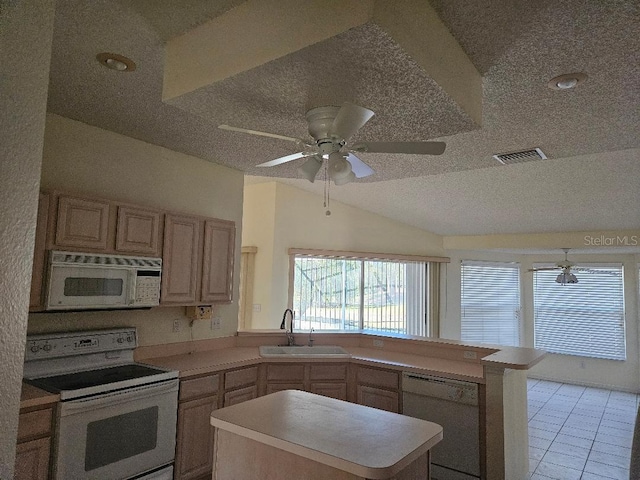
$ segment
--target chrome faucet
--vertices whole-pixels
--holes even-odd
[[[293,334],[294,320],[294,314],[291,309],[287,308],[284,312],[282,321],[279,329],[284,329],[287,337],[287,346],[295,346],[295,339]],[[290,315],[290,329],[286,330],[286,321],[287,313],[291,314]]]

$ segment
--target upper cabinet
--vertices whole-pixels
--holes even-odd
[[[88,248],[102,250],[108,250],[109,231],[108,233],[110,204],[105,201],[92,200],[81,198],[61,195],[58,197],[56,230],[55,237],[55,245],[64,248],[71,247],[79,249],[84,249]]]
[[[161,288],[161,305],[182,306],[231,302],[235,243],[235,223],[231,221],[184,215],[116,201],[53,191],[41,194],[39,199],[30,303],[30,311],[41,311],[44,305],[43,290],[47,260],[47,250],[158,257],[163,258],[163,270]]]
[[[200,246],[201,242],[201,221],[197,218],[167,214],[165,220],[162,279],[161,294],[161,304],[189,305],[197,303],[198,297],[198,289],[199,267],[202,258]]]
[[[116,241],[115,247],[117,251],[137,254],[159,256],[160,251],[159,246],[159,237],[160,231],[161,213],[158,211],[122,206],[118,206],[117,218]]]
[[[204,227],[204,244],[201,301],[207,303],[230,303],[232,299],[233,269],[235,238],[235,223],[221,220],[205,220]]]
[[[161,250],[161,225],[163,217],[162,211],[107,200],[76,196],[54,192],[50,195],[52,206],[49,210],[50,234],[48,248],[70,251],[109,253],[159,257]]]
[[[163,271],[161,295],[161,305],[195,305],[205,303],[230,303],[232,299],[232,282],[235,241],[235,223],[228,221],[166,214],[163,257]]]

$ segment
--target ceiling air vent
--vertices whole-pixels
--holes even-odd
[[[497,154],[493,155],[493,159],[494,158],[503,165],[507,165],[532,161],[547,159],[547,157],[538,147],[533,149]]]

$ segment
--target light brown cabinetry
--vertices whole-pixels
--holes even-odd
[[[178,415],[175,464],[174,469],[174,479],[185,480],[199,479],[211,475],[213,454],[213,430],[209,421],[211,412],[218,408],[219,398],[219,375],[216,374],[182,381],[180,385]]]
[[[400,397],[400,374],[396,371],[358,366],[355,375],[356,403],[397,413],[401,413]]]
[[[214,303],[227,303],[232,301],[232,281],[235,240],[235,222],[220,220],[167,214],[165,221],[165,229],[163,259],[163,285],[160,303],[168,305],[192,305]]]
[[[34,252],[29,309],[35,311],[40,310],[44,304],[44,282],[43,280],[46,262],[46,241],[48,221],[49,203],[49,194],[40,193],[39,197],[36,228],[35,235]]]
[[[109,202],[64,195],[58,195],[57,200],[57,219],[54,244],[58,247],[64,248],[108,250],[109,218],[110,207]]]
[[[131,254],[156,257],[160,255],[160,230],[163,214],[158,210],[120,203],[108,200],[76,196],[54,192],[50,195],[54,206],[49,209],[49,222],[54,225],[49,246],[60,250],[93,251],[104,253]]]
[[[258,366],[253,366],[230,371],[224,373],[224,389],[223,406],[230,406],[258,397]]]
[[[159,211],[123,206],[119,206],[117,213],[116,243],[115,248],[118,252],[124,252],[134,254],[158,256],[160,251],[159,246],[159,242],[161,215]]]
[[[161,303],[168,304],[190,305],[197,303],[197,282],[199,274],[199,265],[201,261],[200,246],[201,235],[200,230],[200,222],[199,218],[168,214],[165,219]]]
[[[14,480],[46,480],[49,476],[49,472],[53,411],[51,406],[34,410],[25,410],[20,412],[16,453]]]
[[[267,394],[289,389],[294,389],[306,391],[342,400],[347,400],[347,363],[308,363],[285,363],[279,364],[275,363],[266,365],[265,393]]]
[[[223,406],[229,406],[258,397],[258,366],[249,366],[204,376],[182,380],[180,384],[174,477],[175,480],[189,480],[211,478],[214,442],[213,429],[210,425],[210,415],[212,411]]]

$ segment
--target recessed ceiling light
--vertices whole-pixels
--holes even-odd
[[[547,85],[550,89],[557,90],[566,90],[574,88],[577,84],[582,82],[587,79],[587,75],[583,73],[579,72],[577,73],[563,74],[555,77],[550,80]]]
[[[136,70],[136,65],[134,61],[128,58],[121,55],[110,53],[104,52],[96,55],[96,59],[102,64],[108,68],[118,71],[123,72],[130,72]]]

